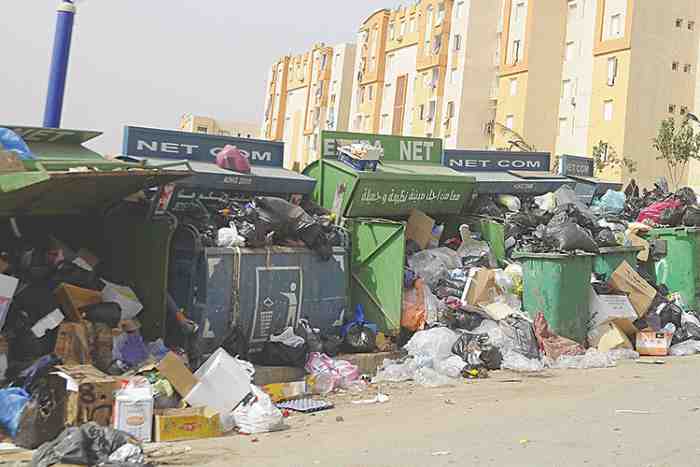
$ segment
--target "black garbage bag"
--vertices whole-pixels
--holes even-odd
[[[229,331],[221,345],[224,350],[232,356],[237,356],[243,360],[248,360],[248,344],[240,326],[234,325]]]
[[[499,326],[504,335],[508,346],[518,353],[530,359],[540,359],[539,346],[532,324],[527,320],[513,316],[510,316],[499,322]]]
[[[659,217],[659,223],[663,225],[672,226],[676,226],[680,225],[683,220],[685,212],[685,208],[682,207],[678,208],[667,208],[662,211]]]
[[[490,196],[486,195],[482,195],[477,198],[473,211],[474,212],[479,215],[498,218],[502,218],[507,211],[507,209],[500,207]]]
[[[323,353],[324,353],[334,358],[339,352],[343,343],[343,339],[337,335],[322,335],[321,338],[322,339]]]
[[[18,432],[13,441],[15,445],[27,449],[34,449],[58,436],[64,425],[65,401],[61,400],[54,390],[46,384],[41,384],[34,388],[30,399],[25,406],[20,417]]]
[[[461,329],[471,331],[480,326],[484,319],[482,315],[476,312],[467,311],[460,309],[449,309],[444,313],[444,318],[451,329]]]
[[[106,462],[111,454],[126,443],[139,444],[136,440],[126,433],[112,428],[100,426],[94,422],[90,422],[78,427],[69,427],[62,431],[58,437],[44,444],[35,451],[32,457],[32,464],[36,467],[48,467],[59,463],[85,465],[97,465]]]
[[[603,228],[605,229],[600,230],[596,236],[595,241],[598,247],[614,247],[619,245],[612,230],[608,228]]]
[[[700,326],[692,322],[684,322],[681,326],[677,327],[672,339],[672,345],[689,340],[700,340]]]
[[[264,344],[262,351],[258,354],[251,355],[250,357],[253,363],[263,366],[287,366],[303,368],[307,360],[308,352],[306,345],[301,345],[297,347],[292,347],[279,342],[273,342],[269,341]]]
[[[320,331],[312,328],[307,319],[300,319],[295,330],[295,335],[302,337],[305,341],[309,352],[316,352],[323,353],[323,346]]]
[[[545,242],[554,249],[561,251],[568,251],[581,250],[592,253],[599,253],[599,249],[590,232],[579,225],[572,223],[567,223],[547,228]]]
[[[682,222],[684,226],[691,227],[695,227],[700,226],[700,208],[694,205],[689,205],[686,209],[684,214],[682,218]]]
[[[355,323],[348,329],[343,341],[343,350],[352,353],[372,353],[376,348],[376,336],[375,332],[366,326],[358,323]]]
[[[500,369],[502,361],[502,356],[499,350],[489,343],[489,338],[488,334],[484,334],[462,333],[451,349],[453,354],[460,356],[471,369],[476,369],[480,367],[485,367],[490,370],[495,370]]]
[[[51,276],[51,280],[57,284],[66,283],[79,287],[92,290],[101,290],[104,288],[104,284],[99,279],[95,271],[89,271],[78,266],[71,262],[63,262],[58,265],[56,270]]]
[[[681,201],[687,206],[696,205],[697,203],[697,198],[695,193],[693,189],[689,187],[683,187],[676,191],[675,197]]]
[[[639,318],[632,323],[637,329],[642,330],[652,330],[656,332],[660,331],[662,328],[661,321],[661,317],[653,311],[649,311],[644,317]]]
[[[122,312],[121,306],[115,302],[103,302],[97,304],[89,305],[81,309],[85,312],[87,320],[96,323],[103,323],[108,325],[112,328],[116,328],[121,320]]]
[[[15,376],[9,379],[13,386],[20,386],[27,390],[30,393],[34,392],[36,385],[41,383],[42,378],[48,375],[56,365],[60,365],[62,363],[61,359],[52,354],[48,354],[43,356],[35,361],[32,365],[22,370]]]
[[[660,323],[662,329],[668,324],[673,323],[677,330],[680,326],[681,328],[683,311],[680,307],[673,303],[667,303],[658,313],[660,317]]]

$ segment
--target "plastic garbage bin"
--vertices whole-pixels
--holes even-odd
[[[595,258],[593,264],[593,272],[597,275],[601,276],[602,280],[608,281],[613,273],[624,260],[632,266],[637,269],[637,256],[642,247],[605,247],[600,249],[600,253]]]
[[[583,343],[587,335],[587,326],[590,316],[590,279],[595,255],[586,253],[575,254],[545,253],[524,253],[516,252],[513,257],[522,263],[524,280],[523,307],[533,319],[539,311],[543,312],[552,330],[560,335]]]
[[[671,292],[679,292],[691,309],[697,309],[700,275],[698,271],[698,264],[700,252],[698,245],[700,237],[700,228],[692,227],[680,227],[676,228],[664,228],[652,230],[647,236],[652,239],[657,238],[667,240],[667,256],[656,263],[656,278],[658,284],[665,284]]]

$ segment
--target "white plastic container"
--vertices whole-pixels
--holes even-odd
[[[129,434],[143,442],[151,442],[154,411],[154,401],[152,391],[150,387],[134,387],[120,390],[116,395],[114,404],[113,427]]]
[[[252,365],[232,357],[224,349],[219,349],[193,374],[199,381],[184,399],[193,407],[206,406],[222,414],[232,411],[251,391]]]

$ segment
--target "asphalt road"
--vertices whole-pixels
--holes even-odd
[[[234,435],[228,437],[186,443],[193,449],[183,464],[217,466],[241,465],[252,466],[548,466],[700,466],[700,356],[665,360],[664,366],[625,362],[611,369],[549,371],[535,376],[525,376],[507,372],[494,372],[490,379],[460,383],[453,387],[422,388],[410,383],[382,387],[391,400],[381,405],[353,405],[348,399],[366,398],[372,394],[339,396],[336,409],[311,415],[294,415],[287,420],[291,428],[287,431],[253,436]]]

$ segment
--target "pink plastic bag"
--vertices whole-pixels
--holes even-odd
[[[232,170],[241,173],[251,173],[251,167],[248,159],[237,147],[230,145],[226,145],[216,156],[217,165],[222,168]]]
[[[305,366],[306,371],[312,374],[316,379],[315,387],[317,391],[323,394],[331,392],[337,389],[348,389],[355,382],[359,380],[360,376],[359,368],[347,361],[343,360],[336,360],[323,353],[313,352],[310,353]]]
[[[676,199],[668,199],[670,200],[656,202],[647,207],[642,209],[637,219],[637,222],[643,222],[646,220],[651,220],[654,224],[658,224],[660,220],[661,213],[666,209],[674,209],[679,208],[682,204],[682,202]]]

